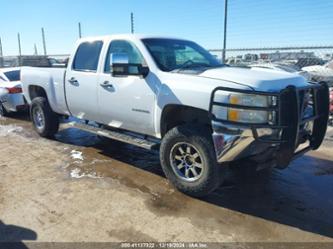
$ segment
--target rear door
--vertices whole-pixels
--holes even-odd
[[[66,75],[65,84],[66,94],[68,107],[72,115],[81,119],[99,121],[97,93],[98,73],[99,60],[103,45],[103,41],[99,40],[95,41],[83,42],[79,45],[72,63],[71,68],[68,68]]]

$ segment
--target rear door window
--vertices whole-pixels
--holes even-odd
[[[77,71],[89,71],[96,72],[97,70],[100,54],[103,45],[103,41],[96,41],[94,42],[83,42],[79,47],[77,50],[74,60],[72,68]]]
[[[4,73],[6,77],[7,77],[9,81],[20,81],[20,70],[16,70],[12,71],[9,71]]]

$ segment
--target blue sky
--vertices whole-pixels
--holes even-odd
[[[1,12],[0,30],[3,46],[4,55],[13,55],[18,53],[17,38],[17,32],[21,32],[22,54],[32,54],[35,42],[40,54],[42,50],[41,27],[44,27],[46,32],[47,48],[49,54],[64,53],[69,53],[78,37],[77,23],[80,21],[82,25],[83,36],[90,36],[130,32],[130,12],[134,12],[135,18],[135,32],[162,35],[170,35],[194,40],[208,48],[221,48],[223,37],[223,24],[224,0],[70,0],[0,0]],[[304,45],[333,45],[333,0],[229,0],[228,41],[228,48],[247,47],[297,46]]]

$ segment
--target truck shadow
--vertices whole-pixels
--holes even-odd
[[[328,160],[310,156],[303,156],[291,164],[290,167],[284,170],[265,170],[257,172],[249,165],[243,164],[230,171],[227,179],[222,186],[213,193],[203,199],[207,203],[271,221],[290,226],[306,231],[333,238],[333,201],[332,197],[333,189],[333,184],[332,177],[333,171],[332,160]],[[100,154],[130,165],[136,168],[150,172],[160,176],[165,177],[160,166],[158,151],[149,151],[133,146],[110,140],[107,144],[100,142],[88,145],[97,149]],[[75,143],[79,139],[61,139],[67,136],[68,131],[64,130],[59,133],[58,139],[62,142],[83,146],[85,145]],[[93,136],[81,131],[77,131],[83,136]],[[90,142],[96,138],[91,137]]]
[[[0,220],[0,247],[3,248],[15,248],[20,249],[29,248],[21,241],[25,240],[29,240],[31,241],[37,239],[37,233],[34,231],[30,229],[13,225],[9,225],[5,224]]]
[[[0,116],[0,118],[4,120],[8,120],[8,122],[19,121],[19,122],[22,121],[30,121],[30,118],[29,111],[24,111],[20,112],[13,112],[6,115],[8,116],[4,117]]]
[[[232,173],[230,177],[229,187],[223,185],[216,191],[204,199],[212,204],[282,224],[298,228],[302,230],[333,238],[333,201],[332,197],[333,185],[332,178],[333,170],[332,161],[324,159],[315,158],[310,156],[305,156],[293,162],[287,169],[281,170],[276,169],[257,172],[249,170],[241,173],[239,169]],[[242,167],[247,165],[239,165]]]

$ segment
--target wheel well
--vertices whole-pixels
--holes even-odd
[[[171,129],[177,126],[182,125],[187,123],[204,125],[211,129],[211,121],[210,116],[208,111],[201,109],[188,106],[178,105],[167,105],[163,110],[161,118],[161,133],[162,137]]]
[[[32,100],[37,97],[43,97],[47,98],[46,92],[45,91],[42,87],[38,86],[31,85],[33,86],[29,86],[29,95],[31,100]]]

